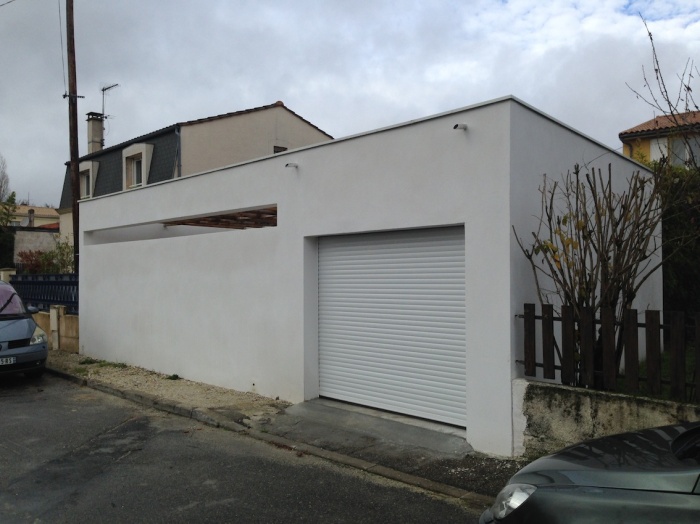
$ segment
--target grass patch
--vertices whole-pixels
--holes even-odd
[[[176,374],[172,374],[165,377],[168,380],[178,380],[182,377],[178,377],[180,376]]]
[[[91,357],[86,357],[82,359],[78,362],[81,366],[91,365],[95,365],[100,368],[109,367],[123,369],[129,367],[124,363],[117,363],[101,360],[95,359]]]
[[[128,368],[127,364],[123,363],[116,363],[105,361],[101,361],[98,363],[98,367],[111,367],[121,369]]]
[[[83,376],[87,375],[88,373],[88,369],[85,367],[77,367],[72,371],[77,374]]]

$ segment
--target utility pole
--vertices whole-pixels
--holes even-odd
[[[78,160],[79,156],[78,147],[77,114],[77,82],[74,35],[74,25],[73,0],[66,0],[67,59],[68,69],[68,94],[63,96],[68,98],[69,115],[70,175],[72,194],[72,203],[74,271],[78,274],[79,268],[79,210],[78,201],[80,197],[80,185]]]

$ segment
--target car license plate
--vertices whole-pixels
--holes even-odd
[[[5,358],[0,358],[0,365],[4,365],[15,364],[16,362],[16,357],[3,357]]]

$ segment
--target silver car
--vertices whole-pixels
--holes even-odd
[[[48,352],[47,335],[34,321],[32,314],[37,310],[33,308],[27,309],[19,296],[10,284],[0,281],[0,374],[23,373],[29,377],[38,378],[44,373]]]
[[[605,437],[576,444],[551,455],[537,459],[516,473],[498,496],[493,507],[482,514],[480,524],[554,524],[626,523],[633,524],[662,523],[679,523],[696,524],[700,522],[700,421],[648,429]]]

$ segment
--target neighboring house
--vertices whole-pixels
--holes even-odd
[[[331,140],[332,137],[295,113],[279,101],[274,104],[187,122],[181,122],[103,150],[103,114],[88,112],[88,154],[79,159],[80,199],[87,199],[130,190],[193,174],[240,163],[292,149]],[[67,168],[59,207],[62,234],[72,240],[72,193],[70,175]]]
[[[24,205],[18,205],[12,219],[11,225],[16,226],[32,228],[39,227],[43,227],[58,228],[59,218],[59,214],[57,210],[49,207],[43,207]]]
[[[623,152],[626,156],[641,161],[659,161],[663,157],[668,158],[673,165],[686,165],[690,163],[700,163],[700,111],[693,111],[671,116],[659,116],[620,133],[619,137],[623,145]]]
[[[59,233],[59,214],[57,210],[49,207],[44,207],[24,205],[18,205],[12,219],[14,233],[13,264],[19,264],[18,254],[23,251],[50,251],[56,247],[56,239]]]
[[[640,165],[515,98],[507,97],[414,121],[223,168],[80,202],[80,302],[81,302],[80,351],[92,357],[131,364],[208,383],[297,402],[321,396],[444,423],[459,428],[475,450],[504,456],[523,453],[522,391],[514,381],[522,377],[523,303],[537,301],[531,268],[517,245],[512,228],[526,241],[537,228],[543,174],[557,178],[577,164],[605,170],[611,164],[618,190]],[[661,275],[651,277],[637,296],[642,309],[661,305]]]

